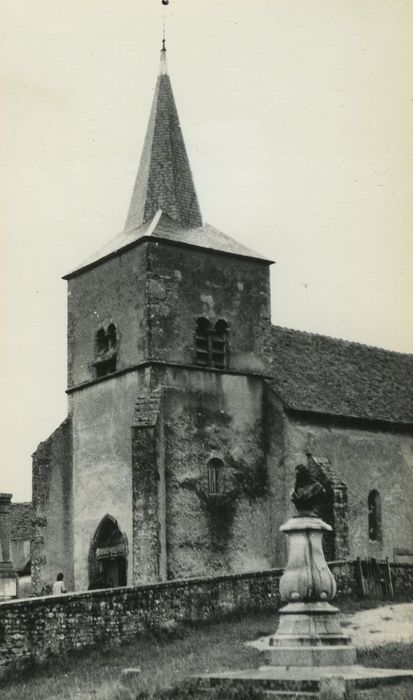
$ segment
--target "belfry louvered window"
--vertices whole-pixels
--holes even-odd
[[[199,317],[197,323],[195,340],[196,342],[196,364],[203,366],[209,366],[209,348],[210,326],[209,320],[204,317]]]
[[[229,350],[228,343],[228,325],[225,320],[221,319],[216,322],[214,327],[206,317],[199,317],[197,323],[195,339],[196,349],[196,364],[200,366],[212,367],[218,369],[224,369],[228,367]]]
[[[107,329],[101,328],[97,331],[95,338],[95,357],[94,364],[96,377],[99,378],[115,372],[117,368],[117,334],[115,324],[110,324]]]

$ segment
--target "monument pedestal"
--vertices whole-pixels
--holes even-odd
[[[356,660],[356,649],[352,646],[350,637],[342,633],[338,615],[340,611],[328,603],[322,602],[314,603],[290,603],[280,611],[280,623],[276,634],[269,638],[269,650],[267,654],[271,666],[330,666],[354,664]]]
[[[280,622],[277,632],[269,640],[269,650],[267,654],[271,666],[337,666],[354,664],[356,660],[356,652],[349,637],[342,632],[339,620],[339,610],[328,602],[336,594],[336,584],[325,560],[322,545],[323,532],[330,531],[331,527],[315,516],[298,516],[291,519],[280,528],[289,537],[289,557],[286,569],[280,581],[280,592],[283,598],[290,602],[280,610]]]
[[[194,684],[206,697],[218,687],[231,689],[231,697],[237,697],[233,690],[238,687],[242,698],[251,688],[259,690],[270,697],[330,700],[348,700],[354,688],[373,688],[380,684],[393,684],[405,681],[413,682],[413,670],[367,668],[356,664],[356,651],[349,637],[342,633],[339,617],[339,610],[328,602],[335,596],[336,586],[335,581],[326,563],[322,547],[322,533],[332,528],[315,516],[299,516],[291,519],[281,528],[289,537],[289,554],[288,563],[280,582],[281,597],[288,602],[280,611],[280,621],[276,633],[269,638],[265,653],[270,664],[255,670],[242,670],[203,675],[194,679]]]

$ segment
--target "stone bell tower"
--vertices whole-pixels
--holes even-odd
[[[64,429],[70,436],[64,459],[64,475],[58,476],[61,465],[57,433],[35,456],[35,465],[44,464],[42,484],[50,478],[49,490],[66,488],[64,495],[50,499],[40,486],[37,513],[46,547],[37,559],[50,579],[49,560],[56,559],[46,541],[63,527],[55,505],[61,499],[69,516],[63,535],[72,545],[72,556],[66,553],[64,567],[77,590],[107,580],[129,584],[165,578],[227,570],[229,547],[234,549],[232,569],[269,563],[266,540],[253,536],[254,509],[260,507],[243,493],[245,479],[237,472],[247,470],[246,480],[255,484],[256,473],[264,470],[262,443],[262,379],[268,367],[271,339],[269,261],[203,221],[168,72],[163,41],[159,72],[142,153],[124,230],[98,252],[66,276],[68,284],[68,377],[69,417]],[[226,487],[234,499],[228,526],[221,533],[209,532],[211,516],[205,509],[203,492],[207,489],[209,462],[215,459],[224,465]],[[194,472],[189,489],[182,472],[186,464]],[[237,455],[245,439],[251,445],[240,460]],[[188,514],[197,524],[195,529],[184,520]],[[225,532],[225,547],[214,544]],[[196,418],[200,426],[185,427]],[[235,515],[239,505],[244,515]]]

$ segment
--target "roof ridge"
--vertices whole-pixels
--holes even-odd
[[[413,357],[413,353],[405,352],[384,348],[380,346],[363,343],[359,341],[347,339],[320,333],[313,331],[308,331],[300,329],[296,329],[284,326],[280,326],[272,324],[271,328],[273,333],[280,331],[284,331],[309,337],[326,339],[336,343],[348,346],[356,346],[367,349],[381,352],[387,354],[391,354],[404,357]]]

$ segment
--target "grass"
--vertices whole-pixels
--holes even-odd
[[[188,626],[146,637],[131,644],[113,649],[99,649],[51,659],[45,666],[25,671],[0,687],[0,695],[8,700],[61,700],[65,699],[94,700],[120,700],[132,697],[121,690],[119,683],[120,670],[129,667],[140,667],[136,698],[148,698],[157,689],[163,689],[175,686],[192,674],[239,668],[256,668],[263,664],[263,654],[254,649],[246,646],[242,642],[272,633],[277,628],[278,614],[260,613],[221,621],[215,624],[202,624],[195,626]],[[365,665],[398,668],[413,667],[413,645],[392,644],[385,647],[362,651],[358,660]],[[412,695],[412,687],[399,685],[395,688],[377,688],[372,691],[361,691],[356,695],[362,700],[394,700],[396,691],[398,700],[408,700]],[[352,601],[340,606],[344,612],[351,612],[368,607],[367,601],[357,602]],[[174,698],[185,697],[185,694],[173,694]]]
[[[378,687],[369,690],[359,691],[356,694],[355,700],[412,700],[412,685],[407,683],[401,683],[394,686],[386,686]]]
[[[202,625],[195,627],[184,627],[171,639],[169,635],[151,636],[124,647],[96,650],[70,657],[60,657],[51,661],[44,667],[22,674],[20,679],[6,685],[8,699],[31,700],[42,698],[51,698],[58,700],[70,698],[109,700],[117,697],[119,675],[122,668],[140,666],[139,686],[142,691],[151,691],[157,686],[163,688],[174,685],[193,673],[213,671],[239,666],[256,668],[261,662],[261,655],[255,650],[244,646],[242,642],[274,631],[277,624],[277,616],[261,614],[238,619],[228,620],[215,625]]]

